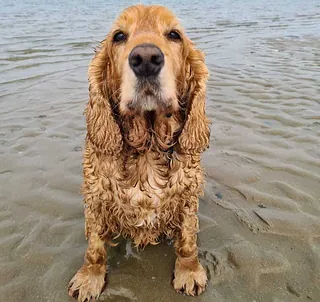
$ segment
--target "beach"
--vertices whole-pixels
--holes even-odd
[[[173,242],[165,241],[156,246],[149,246],[143,251],[132,250],[125,240],[120,239],[119,245],[108,250],[109,279],[107,288],[100,297],[100,301],[197,301],[201,302],[266,301],[320,301],[320,4],[318,0],[249,1],[178,1],[170,0],[159,3],[168,7],[179,17],[188,35],[205,54],[210,76],[207,87],[207,114],[212,123],[210,147],[203,155],[203,165],[206,172],[205,196],[200,200],[199,216],[200,220],[199,245],[200,260],[208,272],[209,280],[206,292],[197,298],[187,297],[174,292],[171,281],[175,258]],[[84,234],[83,202],[80,190],[82,182],[82,159],[86,127],[83,113],[88,97],[87,68],[94,54],[94,48],[106,35],[115,17],[126,7],[137,2],[129,1],[70,1],[19,0],[3,3],[0,12],[0,169],[0,302],[71,301],[67,293],[68,282],[82,265],[87,244]]]

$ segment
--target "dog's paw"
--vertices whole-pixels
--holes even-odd
[[[104,266],[95,267],[91,266],[90,268],[84,264],[82,267],[69,282],[68,291],[69,296],[77,299],[82,302],[89,301],[94,301],[99,298],[101,292],[105,289],[106,283],[106,267]]]
[[[185,294],[192,296],[200,295],[205,289],[207,284],[207,275],[205,270],[202,265],[198,261],[196,267],[186,267],[182,265],[178,258],[175,265],[174,277],[173,278],[172,284],[175,290],[180,293]]]

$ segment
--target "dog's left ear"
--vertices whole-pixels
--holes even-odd
[[[97,52],[89,67],[89,101],[86,108],[85,113],[87,124],[87,139],[101,152],[113,156],[119,155],[123,146],[122,135],[119,127],[115,119],[112,107],[112,102],[116,91],[115,74],[112,58],[110,43],[110,37],[108,37],[104,42],[103,40],[101,47]]]
[[[178,141],[183,152],[191,154],[199,154],[209,147],[210,132],[209,121],[205,113],[206,84],[208,77],[208,70],[205,64],[205,56],[201,51],[195,48],[193,43],[189,40],[187,40],[187,50],[185,66],[185,77],[184,81],[185,85],[184,89],[184,96],[188,99],[187,112],[187,116],[185,124],[181,134],[180,135]]]

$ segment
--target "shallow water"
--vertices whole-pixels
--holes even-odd
[[[170,283],[174,260],[173,246],[167,243],[148,248],[137,257],[127,256],[125,242],[111,249],[109,255],[109,286],[100,299],[113,301],[320,301],[320,295],[320,22],[320,4],[318,0],[250,1],[184,1],[162,1],[179,16],[189,35],[207,54],[207,62],[211,75],[208,85],[207,113],[213,122],[210,149],[205,153],[203,162],[207,172],[206,193],[200,204],[201,231],[199,237],[201,260],[209,271],[210,279],[207,291],[196,300],[173,293]],[[0,218],[1,250],[0,301],[69,301],[66,289],[69,280],[81,265],[86,245],[83,232],[84,226],[81,197],[79,191],[82,179],[81,160],[86,125],[82,114],[87,98],[87,67],[93,55],[93,48],[106,34],[113,19],[130,1],[56,1],[19,1],[2,1],[0,15]]]

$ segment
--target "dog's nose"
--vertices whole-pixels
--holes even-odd
[[[129,64],[131,68],[134,72],[137,77],[144,77],[157,76],[164,64],[164,55],[160,49],[156,46],[152,44],[142,44],[135,47],[131,52],[129,56]]]

